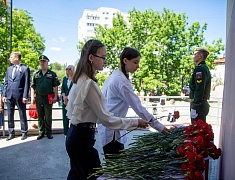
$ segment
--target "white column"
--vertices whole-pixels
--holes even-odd
[[[235,179],[235,170],[234,166],[235,158],[234,152],[235,148],[235,110],[234,112],[235,106],[235,70],[234,72],[235,66],[235,0],[227,0],[227,8],[226,43],[226,49],[225,72],[225,77],[224,81],[225,83],[223,97],[222,114],[220,136],[220,146],[222,150],[222,155],[219,162],[219,180],[231,180]]]

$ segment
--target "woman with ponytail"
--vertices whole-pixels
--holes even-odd
[[[106,108],[116,116],[125,117],[127,113],[130,106],[135,112],[139,117],[149,122],[151,122],[150,126],[159,131],[165,134],[169,134],[171,132],[167,128],[156,119],[155,119],[153,115],[148,112],[145,107],[143,107],[141,102],[139,98],[135,93],[132,86],[131,82],[129,79],[129,73],[134,73],[139,68],[139,64],[141,57],[139,51],[133,48],[125,47],[120,56],[120,69],[114,70],[112,74],[105,80],[102,91],[103,95],[105,96],[107,101]],[[103,148],[104,153],[106,158],[110,158],[106,154],[119,154],[120,150],[124,149],[124,145],[126,141],[126,136],[122,136],[126,133],[126,130],[114,130],[104,126],[100,124],[98,127],[98,131],[101,141]]]

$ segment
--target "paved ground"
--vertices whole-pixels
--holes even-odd
[[[54,179],[52,180],[66,179],[67,174],[69,170],[69,161],[65,147],[65,138],[63,134],[54,134],[54,139],[50,140],[45,137],[41,140],[36,140],[36,135],[30,135],[27,139],[23,141],[18,137],[10,141],[5,141],[5,137],[2,136],[0,139],[0,180],[41,180]],[[217,107],[217,101],[211,104],[210,118],[208,116],[208,122],[213,125],[215,136],[215,144],[218,145],[219,131],[219,126],[217,118],[212,116],[219,114],[218,113],[215,107]],[[174,124],[190,124],[188,103],[183,101],[177,102],[177,103],[181,116]],[[216,180],[217,175],[217,171],[216,166],[217,161],[211,161],[210,166],[210,180]],[[133,135],[140,135],[149,132],[147,129],[142,131],[138,130],[128,134],[129,144],[132,140]],[[53,118],[57,119],[61,118],[61,110],[53,110]],[[102,150],[100,146],[99,138],[98,138],[95,146],[99,151],[101,160],[103,159]],[[53,127],[61,129],[62,125],[62,121],[53,121]],[[158,116],[162,116],[167,115],[167,111],[161,112],[161,107],[158,107]],[[172,124],[166,121],[166,116],[160,121],[166,125],[170,125]],[[134,113],[131,109],[128,113],[129,116],[134,116]],[[37,130],[30,130],[31,134],[37,134]],[[152,108],[149,108],[150,113],[151,112]],[[16,124],[16,128],[20,126]],[[165,109],[167,109],[167,103]],[[2,129],[0,131],[2,134]]]

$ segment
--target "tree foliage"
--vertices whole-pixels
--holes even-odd
[[[12,51],[21,52],[22,56],[21,63],[26,65],[30,67],[32,73],[38,66],[38,57],[43,53],[45,49],[44,40],[40,33],[36,32],[35,28],[33,24],[33,19],[30,15],[30,13],[24,10],[20,10],[15,8],[12,13]],[[0,64],[1,62],[0,70],[1,72],[0,77],[2,80],[5,76],[5,73],[7,68],[10,64],[9,60],[8,60],[10,52],[10,11],[8,6],[1,5],[0,10],[0,40],[1,44],[0,51]]]
[[[192,55],[195,47],[202,46],[206,46],[211,53],[207,59],[207,63],[210,68],[214,68],[213,62],[224,48],[222,43],[222,39],[215,40],[209,45],[205,40],[204,33],[207,28],[207,24],[200,25],[199,22],[195,22],[190,25],[187,23],[188,18],[185,13],[178,14],[164,8],[162,13],[149,9],[143,12],[139,11],[134,8],[128,13],[130,14],[128,23],[119,13],[113,20],[113,27],[109,28],[105,26],[98,26],[95,30],[96,37],[95,38],[100,40],[106,45],[107,53],[108,67],[112,70],[119,67],[119,56],[122,50],[127,46],[135,48],[139,50],[141,54],[140,68],[133,76],[132,81],[136,89],[141,90],[152,90],[155,88],[159,88],[168,95],[176,95],[182,91],[182,87],[188,84],[193,70],[195,66],[192,59]]]
[[[1,80],[0,80],[1,82],[4,76],[5,76],[6,68],[9,64],[7,58],[7,54],[10,52],[7,52],[9,45],[8,40],[9,42],[8,36],[9,38],[9,29],[7,27],[7,23],[9,19],[8,15],[7,17],[8,11],[7,6],[4,5],[2,0],[0,3],[0,45],[1,43],[0,50],[0,65],[1,63],[0,70],[0,76]]]
[[[62,82],[64,76],[66,76],[66,67],[65,66],[60,64],[61,63],[56,62],[55,63],[51,63],[50,66],[51,70],[55,72],[57,75],[60,82]]]
[[[97,73],[96,78],[97,76],[98,82],[100,89],[102,89],[105,79],[109,76],[105,73],[99,72],[101,73]]]

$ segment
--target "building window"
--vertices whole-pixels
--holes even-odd
[[[91,15],[87,15],[87,19],[98,20],[99,20],[99,18],[96,14],[96,16]]]
[[[97,24],[93,23],[87,23],[87,26],[97,26]]]

